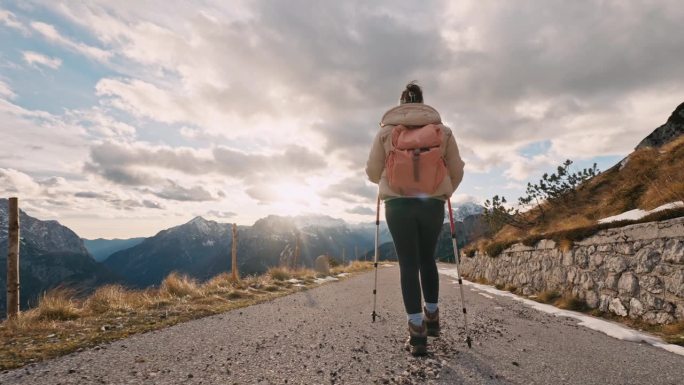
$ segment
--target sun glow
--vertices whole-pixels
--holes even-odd
[[[276,181],[269,189],[269,197],[271,201],[269,208],[272,214],[293,216],[307,214],[315,213],[321,210],[321,199],[316,188],[303,181],[302,182],[290,180]]]

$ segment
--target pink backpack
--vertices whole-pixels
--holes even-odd
[[[400,125],[394,127],[391,140],[392,145],[386,161],[386,173],[390,188],[404,196],[429,196],[436,190],[446,175],[446,163],[442,155],[440,147],[442,143],[442,131],[439,125],[430,124],[425,126],[414,128],[410,128]]]

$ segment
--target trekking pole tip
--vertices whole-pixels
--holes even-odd
[[[467,336],[466,338],[466,342],[469,348],[472,348],[472,341],[470,337],[471,336]]]

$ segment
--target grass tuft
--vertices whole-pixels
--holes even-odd
[[[204,290],[199,286],[195,280],[184,275],[181,275],[175,272],[171,272],[162,282],[160,288],[160,294],[166,294],[173,297],[177,297],[181,298],[186,297],[200,297],[204,294]]]
[[[279,267],[272,267],[267,271],[267,275],[271,277],[273,279],[277,281],[284,281],[290,279],[291,279],[292,275],[289,270],[290,269]]]
[[[578,298],[570,294],[566,294],[558,298],[555,302],[554,300],[554,305],[559,308],[563,309],[583,312],[588,310],[589,308],[585,301]]]
[[[145,302],[146,297],[141,293],[128,290],[119,285],[107,285],[97,289],[94,293],[89,296],[84,303],[84,308],[94,314],[110,312],[118,312],[129,311],[138,307]]]
[[[74,292],[70,290],[61,288],[56,288],[45,293],[39,298],[38,305],[35,310],[35,319],[42,321],[64,321],[77,319],[81,314],[81,310],[77,307],[73,298],[74,296]]]
[[[537,295],[536,299],[540,302],[550,304],[554,303],[560,296],[560,294],[556,291],[548,290],[542,292]]]

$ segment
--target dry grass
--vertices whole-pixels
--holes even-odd
[[[208,281],[203,285],[204,290],[209,294],[226,293],[231,292],[234,288],[236,282],[229,273],[223,273],[214,277]]]
[[[561,239],[557,246],[562,252],[567,252],[571,250],[572,250],[574,243],[572,240],[566,239]]]
[[[169,295],[169,296],[182,298],[185,297],[200,297],[204,295],[204,288],[200,287],[195,280],[186,276],[173,272],[166,277],[162,282],[160,288],[160,293]]]
[[[369,269],[373,268],[373,262],[361,261],[352,261],[345,265],[340,265],[335,267],[331,269],[331,274],[336,275],[342,273],[353,273],[366,271]]]
[[[286,281],[276,279],[269,273],[259,276],[249,276],[234,282],[229,274],[221,274],[202,284],[188,277],[173,273],[164,280],[158,289],[132,290],[116,285],[102,286],[87,298],[77,299],[74,292],[64,289],[56,289],[43,294],[37,307],[20,313],[18,317],[0,323],[0,369],[16,368],[30,362],[60,356],[79,349],[127,337],[134,334],[158,329],[193,319],[263,302],[314,286],[315,271],[309,269],[286,270],[288,277],[298,278],[305,287],[298,286]],[[352,273],[371,269],[372,263],[354,263],[339,267],[339,272]]]
[[[140,307],[147,302],[144,293],[129,290],[119,285],[107,285],[97,289],[94,293],[87,298],[84,303],[84,309],[94,314],[110,312],[126,312]]]
[[[557,307],[563,309],[583,312],[588,310],[589,308],[585,301],[578,298],[568,293],[565,294],[552,303]]]
[[[556,291],[551,291],[547,290],[537,294],[536,300],[539,302],[550,304],[557,300],[560,296],[560,294]]]
[[[267,274],[273,279],[279,281],[284,281],[292,278],[289,269],[281,267],[273,267],[268,270]]]
[[[82,311],[76,304],[73,299],[74,295],[73,291],[66,289],[59,288],[45,293],[39,298],[38,305],[35,309],[35,313],[30,314],[37,320],[42,321],[65,321],[77,319],[81,315]]]

